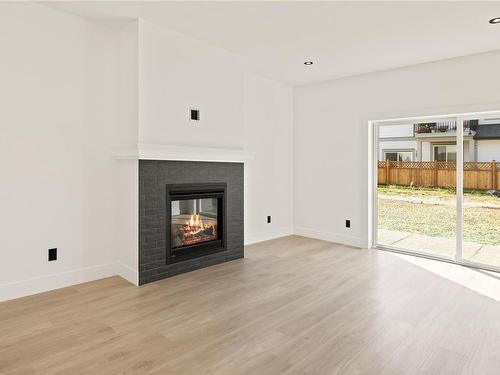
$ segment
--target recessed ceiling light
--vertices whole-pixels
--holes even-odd
[[[304,65],[311,65],[314,63],[311,61],[306,61],[305,60]]]
[[[500,23],[500,17],[497,17],[492,19],[488,22],[491,24],[496,24]]]

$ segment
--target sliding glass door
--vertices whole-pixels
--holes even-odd
[[[500,161],[500,114],[489,114],[488,116],[474,115],[377,122],[374,126],[374,243],[381,248],[411,253],[489,269],[500,269]]]

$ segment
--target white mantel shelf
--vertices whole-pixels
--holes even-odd
[[[254,159],[254,154],[240,150],[214,148],[192,147],[152,144],[138,144],[133,146],[118,147],[114,149],[113,156],[119,160],[166,160],[220,162],[247,162]]]

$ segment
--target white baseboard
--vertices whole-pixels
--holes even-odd
[[[360,248],[366,248],[367,244],[365,240],[361,238],[330,232],[301,227],[295,227],[294,232],[297,235],[317,239],[338,243]]]
[[[250,234],[245,234],[245,245],[249,245],[251,244],[269,240],[294,234],[293,232],[293,228],[289,227],[283,228],[278,228],[274,230],[270,231],[256,233]]]
[[[133,270],[122,264],[119,265],[115,262],[104,264],[53,274],[2,284],[0,284],[0,301],[4,301],[62,288],[78,284],[118,275],[137,285],[137,283],[134,279]]]
[[[138,271],[128,266],[121,262],[113,262],[49,275],[8,283],[0,284],[0,302],[44,292],[117,275],[123,278],[133,284],[138,286]],[[255,233],[245,236],[245,245],[251,244],[264,241],[295,234],[303,236],[347,245],[361,248],[366,247],[366,241],[360,238],[329,232],[300,227],[292,228],[286,227],[276,229],[271,231]]]
[[[116,265],[116,274],[138,287],[139,279],[138,271],[125,264],[121,262],[117,262]]]

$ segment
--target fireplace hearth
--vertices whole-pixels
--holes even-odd
[[[225,201],[226,183],[208,183],[206,184],[166,184],[166,197],[167,207],[166,212],[167,250],[166,259],[168,264],[225,250]]]

